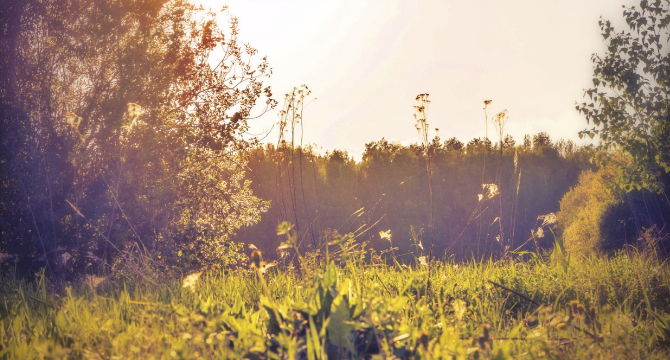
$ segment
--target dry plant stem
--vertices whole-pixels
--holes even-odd
[[[481,183],[481,187],[483,188],[485,182],[484,181],[486,166],[487,154],[488,150],[486,147],[486,140],[488,140],[488,123],[489,105],[491,102],[491,100],[485,100],[484,103],[485,105],[483,109],[484,110],[486,131],[485,137],[484,148],[485,146],[484,153],[484,158],[482,170]],[[483,219],[480,218],[479,223],[478,239],[477,248],[477,258],[481,257],[480,256],[480,249],[482,230],[483,223]]]
[[[99,231],[100,230],[86,218],[81,213],[76,207],[71,204],[70,204],[74,209],[76,212],[78,216],[76,217],[82,217],[91,227],[91,228],[107,241],[115,250],[121,254],[125,253],[119,249],[110,241],[108,237],[106,237],[103,233]],[[69,203],[70,202],[66,200],[66,202],[68,202]]]
[[[433,188],[433,174],[432,161],[430,151],[427,155],[428,159],[427,166],[428,164],[429,185],[429,190],[431,210],[430,222],[431,232],[431,247],[429,253],[429,276],[430,274],[430,265],[433,259],[434,239],[434,211]]]
[[[432,267],[433,260],[434,238],[434,212],[433,189],[433,181],[432,177],[433,173],[430,149],[427,149],[427,153],[428,163],[427,161],[429,180],[429,190],[431,210],[430,216],[431,238],[431,245],[429,253],[428,270],[426,284],[426,295],[427,297],[430,290],[430,279]]]
[[[386,215],[385,213],[380,219],[375,222],[375,223],[368,227],[364,230],[357,234],[355,234],[354,239],[359,237],[359,236],[364,234],[369,230],[378,224]],[[363,226],[365,226],[364,224]]]
[[[309,224],[298,245],[299,246],[303,243],[305,238],[307,234],[307,230],[311,230],[310,229],[314,223],[315,222],[318,220],[318,214],[317,217]]]
[[[291,175],[289,178],[290,187],[292,198],[292,202],[294,215],[296,223],[296,232],[299,237],[300,235],[300,230],[298,216],[297,212],[298,208],[298,204],[297,193],[296,195],[297,190],[295,170],[295,161],[294,157],[295,149],[295,129],[297,113],[295,90],[292,96],[292,100],[293,108],[292,106],[291,127],[291,145],[290,149],[291,157],[291,161],[290,163],[291,167],[290,171]]]
[[[58,248],[56,241],[56,237],[55,218],[53,208],[53,195],[51,187],[51,183],[47,164],[44,158],[44,154],[45,153],[41,152],[43,162],[45,166],[45,171],[47,186],[49,193],[50,209],[51,221],[52,225],[53,237],[52,235],[54,249]]]
[[[518,210],[518,198],[520,187],[521,172],[521,168],[519,168],[519,173],[517,182],[516,191],[514,197],[514,204],[512,216],[512,235],[510,240],[512,245],[511,247],[515,246],[514,245],[515,227]]]
[[[501,139],[500,159],[498,167],[498,183],[499,195],[500,210],[498,222],[499,226],[499,233],[500,239],[499,237],[500,242],[503,247],[503,258],[506,257],[507,251],[508,246],[506,246],[505,241],[503,223],[504,225],[503,218],[504,215],[503,210],[503,192],[502,187],[503,189],[502,182],[502,158],[503,154],[502,143]]]
[[[280,113],[279,130],[279,136],[277,146],[278,154],[282,155],[275,158],[276,180],[276,187],[278,192],[281,196],[281,201],[282,207],[280,212],[282,217],[281,221],[288,221],[288,211],[286,207],[286,203],[284,195],[283,186],[283,176],[282,163],[285,159],[285,150],[284,152],[285,142],[283,135],[287,125],[286,116],[286,110],[282,109]],[[285,108],[289,98],[287,93],[284,106]]]
[[[313,248],[316,248],[315,236],[314,236],[312,224],[307,206],[307,200],[305,194],[304,188],[303,173],[303,151],[304,153],[303,142],[304,131],[303,122],[304,122],[303,113],[304,108],[305,107],[301,106],[300,113],[300,127],[301,131],[300,138],[300,180],[303,202],[303,206],[305,210],[306,215],[308,224],[310,224],[309,227],[312,243]]]
[[[292,208],[295,220],[296,230],[299,237],[300,232],[299,221],[297,211],[296,185],[295,176],[294,146],[293,138],[294,136],[294,129],[293,125],[291,129],[292,133],[291,146],[290,148],[291,160],[289,164],[287,164],[287,168],[289,175],[289,192],[291,196],[291,200]]]
[[[302,99],[297,99],[298,88],[294,88],[292,93],[286,95],[284,108],[280,114],[280,125],[279,144],[286,143],[284,139],[284,131],[290,120],[291,139],[290,148],[286,151],[290,152],[290,161],[286,165],[288,180],[289,193],[293,212],[295,220],[296,231],[299,237],[300,231],[297,210],[295,167],[294,156],[295,132],[295,128],[296,122],[301,115],[297,111],[297,107],[302,104]]]
[[[453,247],[459,240],[462,236],[465,231],[472,222],[472,221],[476,220],[482,216],[483,214],[488,208],[489,207],[484,208],[478,215],[477,212],[481,206],[481,201],[474,210],[469,217],[468,221],[461,232],[458,236],[446,251],[447,253],[450,252]],[[474,215],[477,214],[476,216]]]
[[[139,242],[142,246],[145,253],[146,254],[148,254],[148,251],[137,233],[135,229],[125,214],[119,203],[116,195],[109,184],[103,174],[103,179],[113,197],[115,201],[116,206],[118,206],[124,218],[132,230],[134,235],[135,235]]]
[[[45,302],[40,299],[37,298],[31,295],[27,294],[25,294],[29,299],[40,303],[44,305],[53,309],[55,309],[56,308],[52,305]]]
[[[319,219],[319,214],[318,213],[320,209],[320,205],[318,189],[316,174],[316,170],[315,166],[316,162],[314,158],[314,154],[310,151],[310,153],[312,157],[312,167],[313,173],[314,189],[316,202],[317,212],[317,218],[315,219]],[[321,234],[321,224],[320,219],[318,225],[319,226],[318,233]]]
[[[283,179],[281,165],[282,159],[281,157],[277,157],[274,162],[275,168],[275,180],[276,192],[281,195],[281,203],[280,214],[281,218],[279,222],[283,221],[287,221],[287,211],[284,198],[283,187]],[[282,152],[277,152],[280,154]]]
[[[383,281],[379,278],[378,274],[375,273],[375,276],[386,291],[389,295],[390,297],[391,293],[386,286]]]
[[[429,142],[428,135],[429,125],[427,122],[426,110],[431,101],[428,100],[429,94],[419,94],[416,98],[418,105],[415,106],[416,112],[414,116],[417,122],[416,127],[421,139],[423,147],[423,154],[426,160],[427,173],[428,177],[430,202],[431,206],[430,213],[431,245],[429,253],[428,268],[426,283],[426,294],[430,287],[430,277],[432,265],[434,244],[434,208],[432,182],[433,169],[432,168],[432,158],[431,143]]]
[[[116,200],[112,207],[110,218],[110,222],[107,237],[109,238],[111,234],[111,230],[113,225],[114,219],[115,208],[118,203]],[[120,184],[120,178],[122,171],[124,161],[120,161],[117,172],[117,176],[116,187],[115,191],[118,193]],[[106,241],[103,256],[103,261],[106,257],[108,244]],[[123,146],[122,145],[119,138],[119,146]],[[123,157],[122,153],[119,157]],[[123,152],[122,148],[120,152]],[[110,186],[107,184],[108,188]],[[111,187],[110,190],[111,193]]]
[[[508,245],[506,247],[505,241],[503,223],[504,225],[503,216],[504,216],[503,209],[503,197],[502,174],[503,153],[504,133],[505,126],[508,119],[507,110],[504,110],[496,115],[493,120],[494,124],[499,136],[499,161],[497,175],[499,196],[500,208],[498,224],[499,224],[499,241],[503,248],[503,258],[506,257]]]
[[[488,280],[488,282],[494,285],[512,293],[525,300],[532,303],[537,306],[541,306],[541,304],[534,300],[516,291],[497,283],[490,280]]]

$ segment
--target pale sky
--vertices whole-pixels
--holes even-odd
[[[431,102],[427,115],[431,128],[439,128],[442,140],[455,136],[464,142],[486,135],[482,101],[492,99],[491,115],[506,109],[510,112],[507,131],[520,143],[524,135],[547,131],[553,139],[568,138],[580,143],[576,132],[587,127],[586,120],[575,111],[575,101],[583,102],[583,90],[591,86],[592,71],[591,54],[606,52],[598,24],[601,15],[623,30],[622,6],[639,5],[639,0],[481,0],[459,1],[418,0],[408,1],[354,0],[308,1],[302,0],[201,0],[206,9],[219,10],[226,3],[231,14],[239,18],[240,31],[239,40],[258,49],[260,56],[267,56],[274,73],[267,81],[281,106],[285,94],[295,86],[306,84],[316,99],[304,111],[304,143],[315,143],[325,150],[342,149],[359,161],[365,144],[382,138],[407,144],[418,141],[413,114],[416,94],[429,93]],[[279,120],[276,110],[252,122],[252,132],[263,132]],[[267,140],[276,143],[278,134],[275,130]],[[493,142],[498,140],[489,126],[489,136]]]

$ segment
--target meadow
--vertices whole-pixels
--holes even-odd
[[[670,0],[640,1],[639,6],[622,8],[629,33],[602,18],[598,23],[608,51],[591,58],[593,85],[574,106],[590,128],[573,135],[599,141],[582,145],[543,131],[514,140],[507,127],[511,112],[490,113],[492,100],[483,100],[485,135],[462,143],[448,127],[446,141],[428,121],[429,94],[416,95],[414,122],[419,141],[410,144],[384,139],[368,142],[359,162],[344,149],[323,150],[305,138],[303,111],[314,99],[307,85],[292,88],[280,104],[267,80],[274,73],[267,56],[239,38],[240,20],[226,9],[213,13],[192,0],[9,0],[0,10],[0,359],[670,359],[670,198],[670,54]],[[280,116],[275,128],[257,134],[251,122],[274,111]],[[469,117],[441,119],[431,113],[432,125],[468,121]],[[391,127],[384,118],[363,117],[359,121],[376,121],[374,128]],[[517,94],[530,108],[544,106]],[[562,88],[540,78],[550,88]]]
[[[464,359],[468,358],[523,359],[667,359],[670,354],[670,266],[652,253],[621,252],[611,257],[572,257],[557,247],[552,252],[515,254],[505,259],[456,263],[447,259],[429,264],[404,265],[391,259],[376,262],[358,247],[348,247],[344,242],[334,246],[335,251],[313,253],[270,267],[253,252],[250,268],[212,270],[160,281],[84,281],[54,292],[44,274],[37,282],[26,282],[5,276],[2,280],[0,355],[3,359],[64,358],[106,359],[136,358],[151,359],[239,358],[256,359]]]

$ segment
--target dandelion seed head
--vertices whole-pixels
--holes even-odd
[[[545,215],[538,216],[538,220],[543,220],[542,224],[539,226],[542,227],[555,224],[558,222],[555,212],[554,214],[553,212]]]
[[[382,239],[385,239],[391,242],[392,234],[390,229],[386,231],[380,231],[379,234]]]

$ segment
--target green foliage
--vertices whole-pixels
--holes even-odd
[[[642,252],[658,252],[662,256],[667,256],[667,233],[660,224],[665,224],[668,214],[666,206],[667,200],[664,194],[659,194],[643,189],[626,192],[615,185],[620,173],[619,168],[611,164],[596,171],[586,171],[580,175],[579,184],[564,195],[560,204],[561,211],[557,214],[560,234],[566,250],[575,254],[587,255],[611,253],[626,246],[631,246]],[[622,153],[611,153],[610,157],[615,158]]]
[[[332,229],[342,233],[355,232],[358,240],[364,240],[378,252],[391,250],[391,243],[376,234],[390,230],[393,237],[393,247],[397,247],[396,255],[412,261],[411,253],[417,253],[419,249],[411,240],[410,228],[424,229],[423,244],[428,254],[430,243],[430,198],[425,156],[420,145],[405,146],[383,140],[368,143],[361,162],[355,162],[346,153],[335,151],[322,155],[317,154],[313,147],[295,147],[292,151],[289,145],[257,147],[250,152],[247,175],[254,193],[273,204],[256,226],[243,229],[237,233],[236,240],[254,244],[271,256],[282,239],[273,235],[276,225],[284,221],[297,223],[298,243],[303,249],[318,248]],[[435,258],[454,255],[458,259],[499,254],[504,247],[495,239],[501,229],[495,219],[499,216],[501,198],[505,216],[503,222],[505,246],[515,249],[527,241],[537,226],[537,216],[557,212],[561,197],[576,183],[581,170],[593,167],[589,162],[590,150],[576,147],[572,142],[562,141],[535,148],[503,146],[503,158],[497,157],[498,150],[477,139],[466,148],[455,138],[431,145],[435,215]],[[484,183],[501,183],[501,195],[479,203],[477,195],[481,193],[482,169],[486,160]],[[552,244],[548,237],[537,240],[540,246],[549,248]],[[511,144],[513,140],[508,138],[504,143]]]
[[[249,120],[275,105],[269,88],[262,88],[262,80],[272,72],[265,59],[257,59],[255,49],[237,43],[237,18],[231,18],[228,31],[218,28],[216,14],[203,12],[185,0],[112,1],[76,0],[12,1],[1,10],[3,59],[0,69],[3,75],[0,90],[0,250],[17,256],[23,273],[45,265],[50,273],[69,279],[129,259],[138,264],[141,257],[162,268],[184,269],[205,264],[225,265],[236,260],[235,245],[228,241],[237,228],[255,223],[267,205],[252,195],[244,176],[245,152],[254,142],[243,139]],[[213,58],[215,48],[223,49],[218,59]],[[63,255],[71,260],[61,263]]]
[[[660,193],[668,183],[663,178],[670,170],[670,144],[667,140],[670,136],[670,57],[667,47],[670,43],[668,32],[670,24],[670,0],[642,1],[639,8],[624,8],[623,14],[630,32],[615,30],[610,21],[602,19],[599,22],[604,40],[608,40],[608,52],[603,56],[593,54],[592,61],[594,65],[593,87],[585,92],[591,102],[576,105],[577,110],[585,115],[588,122],[593,122],[594,128],[580,132],[580,136],[587,135],[592,138],[599,133],[604,149],[618,148],[630,155],[631,160],[619,165],[622,170],[618,177],[617,185],[628,191],[642,187]]]
[[[213,270],[206,273],[189,289],[178,279],[155,285],[147,283],[110,283],[94,288],[81,283],[57,294],[50,289],[43,274],[35,283],[26,283],[5,277],[0,282],[3,300],[0,304],[0,357],[8,359],[60,358],[246,358],[305,359],[389,357],[404,359],[456,358],[538,359],[617,358],[624,353],[647,359],[664,359],[670,355],[667,345],[670,282],[670,266],[654,257],[620,253],[610,259],[575,257],[568,261],[557,251],[550,260],[494,262],[436,263],[431,271],[432,292],[424,293],[426,266],[404,267],[346,262],[339,265],[324,262],[311,277],[300,276],[287,267],[263,273],[246,270]],[[500,284],[539,303],[538,308],[511,292],[492,285],[487,280]]]
[[[552,146],[552,142],[549,135],[545,132],[541,132],[533,136],[533,147],[536,148],[543,148],[550,147]]]
[[[591,255],[601,252],[605,241],[601,229],[608,224],[603,223],[607,212],[622,201],[616,197],[616,193],[608,191],[608,175],[606,170],[602,169],[595,172],[588,170],[582,173],[579,178],[579,184],[566,193],[560,203],[561,210],[557,214],[559,226],[561,231],[565,248],[568,252],[585,255]]]

